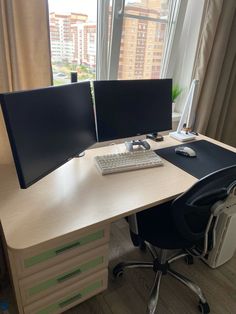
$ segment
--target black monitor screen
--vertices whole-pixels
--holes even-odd
[[[96,134],[92,101],[89,81],[61,86],[44,88],[35,90],[2,94],[1,99],[2,108],[19,180],[21,188],[26,188],[64,163],[96,142]]]
[[[168,130],[172,128],[172,79],[154,79],[152,80],[134,80],[100,81],[95,81],[94,86],[98,136],[98,141],[104,141],[129,137],[137,135],[151,133]]]

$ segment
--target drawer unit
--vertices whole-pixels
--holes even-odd
[[[107,269],[98,272],[87,277],[82,280],[67,287],[58,291],[51,295],[24,307],[24,314],[54,314],[61,313],[93,296],[102,291],[106,289],[107,285],[107,280],[108,274]]]
[[[108,261],[108,245],[104,245],[85,253],[74,257],[59,264],[39,272],[23,279],[19,281],[20,292],[23,304],[25,305],[31,303],[36,300],[40,299],[58,290],[63,289],[67,286],[77,281],[77,282],[84,278],[84,277],[107,267]]]
[[[108,242],[109,240],[109,225],[103,227],[90,229],[90,231],[84,232],[75,232],[69,235],[54,239],[49,242],[44,243],[32,248],[26,249],[18,252],[14,252],[14,257],[16,268],[17,273],[19,278],[24,277],[44,269],[48,268],[53,265],[61,263],[69,258],[76,256],[86,251],[90,250]]]

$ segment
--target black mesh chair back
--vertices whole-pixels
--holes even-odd
[[[232,189],[236,184],[236,165],[234,165],[215,172],[202,178],[187,191],[173,201],[171,208],[172,215],[176,228],[183,238],[194,243],[196,243],[204,237],[206,229],[211,213],[211,209],[214,204],[219,201],[223,201],[228,196]]]

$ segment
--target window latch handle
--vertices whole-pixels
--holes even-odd
[[[123,15],[124,11],[125,4],[125,0],[122,0],[121,3],[121,8],[119,10],[117,16],[118,14],[118,17],[122,15]]]

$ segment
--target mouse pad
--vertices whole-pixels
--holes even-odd
[[[225,167],[231,166],[236,164],[236,153],[233,152],[216,145],[205,140],[199,140],[199,141],[184,143],[183,144],[156,150],[155,151],[159,156],[163,158],[195,177],[199,179],[213,172]],[[175,153],[175,147],[186,146],[191,148],[195,151],[197,156],[192,158],[179,155]]]

